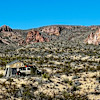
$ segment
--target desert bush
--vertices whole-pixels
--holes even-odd
[[[100,70],[100,66],[96,66],[98,67],[95,69]]]
[[[76,94],[74,93],[72,94],[65,91],[63,91],[62,94],[64,96],[64,100],[88,100],[88,97],[85,95]]]
[[[36,99],[39,100],[53,100],[53,97],[50,96],[42,92],[40,92],[40,93],[36,95]]]
[[[69,85],[73,85],[73,82],[68,79],[64,79],[63,81],[64,83],[68,83]]]
[[[100,77],[96,77],[96,79],[100,84]]]
[[[3,76],[3,74],[0,74],[0,78],[4,77]]]
[[[51,75],[47,73],[45,73],[41,76],[44,78],[50,79],[51,77]]]

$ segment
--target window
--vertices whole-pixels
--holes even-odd
[[[27,70],[30,70],[30,67],[28,67]]]
[[[16,68],[12,68],[12,75],[16,75],[17,71],[17,69]]]
[[[20,70],[27,70],[25,69],[27,68],[24,67],[20,68]]]

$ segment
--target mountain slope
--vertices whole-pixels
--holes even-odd
[[[99,26],[88,26],[90,27],[83,26],[79,26],[63,25],[56,25],[46,26],[38,28],[27,30],[22,30],[12,29],[8,26],[4,25],[5,26],[0,27],[0,44],[11,45],[16,45],[17,47],[26,45],[31,44],[38,42],[44,42],[59,41],[66,41],[64,40],[70,41],[74,41],[83,42],[84,40],[85,39],[86,39],[89,34],[93,33],[97,30]]]
[[[0,27],[0,39],[1,43],[8,45],[14,44],[18,44],[19,42],[23,40],[23,36],[17,32],[16,31],[12,31],[14,30],[12,29],[8,26],[4,25],[5,26]]]

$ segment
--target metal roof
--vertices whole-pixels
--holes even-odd
[[[21,62],[19,60],[15,60],[11,62],[6,65],[11,65],[17,62]]]

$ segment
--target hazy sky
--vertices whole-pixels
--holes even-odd
[[[100,0],[0,0],[0,26],[4,25],[4,24],[9,26],[12,28],[22,29],[26,29],[38,27],[48,25],[59,25],[57,24],[64,25],[100,25]]]

